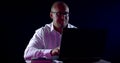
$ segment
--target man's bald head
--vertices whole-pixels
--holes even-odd
[[[64,11],[65,9],[68,13],[69,12],[69,8],[68,8],[67,4],[61,1],[58,1],[54,3],[51,8],[51,12],[54,12],[59,11],[60,8],[62,12],[62,9]]]
[[[67,5],[68,4],[63,3],[65,2],[58,1],[56,2],[55,2],[52,6],[50,14],[51,19],[53,19],[53,23],[54,27],[58,29],[62,29],[66,27],[69,21],[69,9]],[[59,32],[59,31],[58,30],[58,32]]]

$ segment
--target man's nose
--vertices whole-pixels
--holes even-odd
[[[61,18],[61,19],[65,19],[66,15],[62,15]]]

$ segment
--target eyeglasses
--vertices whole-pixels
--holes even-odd
[[[69,15],[69,12],[51,12],[54,13],[59,16],[64,15]]]

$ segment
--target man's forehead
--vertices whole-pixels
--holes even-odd
[[[69,9],[68,8],[59,6],[60,7],[56,6],[58,7],[54,7],[53,10],[54,11],[65,12],[69,12]]]

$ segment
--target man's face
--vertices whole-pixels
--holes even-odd
[[[69,20],[69,10],[67,6],[62,6],[58,5],[60,6],[54,6],[53,10],[51,12],[51,17],[53,20],[54,27],[55,26],[61,28],[67,27],[65,26],[68,24]]]

